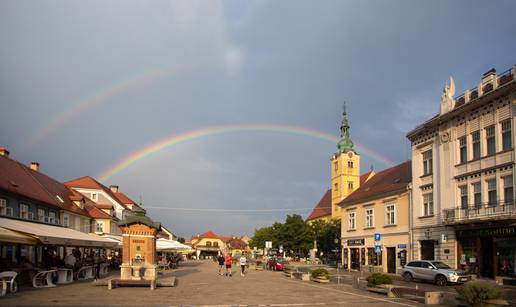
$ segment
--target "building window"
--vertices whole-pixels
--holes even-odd
[[[353,168],[354,167],[353,162],[354,161],[348,161],[348,168]]]
[[[29,208],[28,205],[24,204],[20,204],[20,212],[19,214],[20,218],[24,219],[28,219]]]
[[[476,131],[472,133],[472,139],[473,155],[473,159],[479,159],[481,154],[480,139],[480,131]]]
[[[430,216],[434,214],[433,201],[433,193],[423,194],[423,216]]]
[[[96,193],[91,193],[91,198],[93,201],[97,201],[98,199],[98,194]]]
[[[218,242],[214,242],[213,245],[214,247],[218,247],[218,245],[219,247]]]
[[[496,150],[495,139],[495,129],[494,125],[492,125],[486,128],[486,141],[487,151],[487,155],[491,155],[495,154]]]
[[[428,175],[432,174],[432,150],[429,150],[423,153],[423,175]]]
[[[503,177],[504,187],[504,199],[506,204],[513,203],[514,198],[513,189],[513,177],[511,176],[505,176],[507,177]]]
[[[462,163],[465,163],[467,160],[467,138],[468,137],[464,136],[460,138],[459,139],[459,148],[460,154],[459,152],[460,161],[458,162]]]
[[[353,187],[353,182],[348,182],[348,188],[350,192],[353,191],[354,185]]]
[[[338,169],[338,161],[335,161],[334,164],[334,170],[337,171]]]
[[[349,221],[348,219],[349,225],[349,229],[352,230],[356,229],[356,213],[354,212],[350,212],[349,215]]]
[[[206,244],[207,247],[211,247],[212,246],[212,242],[211,241],[207,241]]]
[[[477,209],[481,207],[482,202],[481,189],[481,183],[479,182],[471,184],[473,185],[473,187],[474,205]]]
[[[368,209],[366,209],[366,222],[365,220],[366,227],[374,227],[374,209],[372,208]]]
[[[386,225],[394,225],[396,224],[395,209],[395,204],[387,204],[386,207]]]
[[[495,179],[491,179],[486,181],[487,182],[488,194],[488,205],[491,206],[495,206],[496,204],[497,199],[496,194],[497,194],[496,187],[496,181]]]
[[[43,209],[38,209],[37,212],[37,219],[42,222],[44,221],[45,217],[45,210]]]
[[[103,233],[104,231],[104,227],[102,226],[104,226],[102,222],[96,222],[96,232],[97,232]]]
[[[7,204],[6,199],[0,198],[0,215],[6,215],[7,209]]]
[[[382,264],[382,253],[376,254],[374,248],[369,248],[367,249],[368,259],[368,265],[379,266],[383,265]]]
[[[512,148],[512,145],[511,120],[509,119],[502,122],[501,121],[502,139],[502,144],[503,150],[508,150]]]
[[[461,209],[467,209],[468,205],[468,190],[466,185],[459,187],[460,191],[460,203]]]
[[[334,186],[334,191],[337,192],[338,192],[338,183],[335,183]]]
[[[65,214],[63,216],[63,226],[65,227],[69,227],[69,216]]]
[[[56,213],[54,212],[49,212],[49,221],[48,221],[49,223],[54,224],[56,223]]]

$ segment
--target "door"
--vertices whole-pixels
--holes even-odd
[[[420,241],[421,247],[421,260],[433,260],[435,259],[434,248],[435,241],[431,240],[422,240],[424,241]]]
[[[396,272],[396,248],[394,247],[387,247],[387,272],[395,274]]]
[[[351,269],[354,270],[360,270],[360,253],[358,248],[352,248],[351,251]]]
[[[481,262],[480,273],[482,277],[493,278],[494,276],[493,268],[494,268],[493,245],[493,238],[481,238],[481,252],[479,253],[481,256]]]

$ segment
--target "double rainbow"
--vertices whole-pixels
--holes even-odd
[[[263,132],[284,133],[312,137],[328,141],[335,144],[339,141],[337,137],[323,131],[292,125],[260,123],[254,124],[243,124],[214,126],[193,130],[178,134],[173,134],[162,139],[152,144],[135,151],[117,162],[113,166],[102,172],[99,176],[100,181],[106,181],[135,163],[156,153],[167,148],[198,139],[221,134],[241,132]],[[376,161],[380,162],[386,166],[393,166],[395,162],[360,144],[355,143],[358,153],[362,153]]]

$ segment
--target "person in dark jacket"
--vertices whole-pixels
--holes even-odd
[[[224,258],[220,253],[217,258],[219,269],[219,275],[224,275],[224,270],[225,260]]]

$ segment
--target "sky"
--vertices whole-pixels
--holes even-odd
[[[455,80],[458,94],[477,85],[482,74],[493,67],[502,72],[516,65],[516,2],[510,1],[136,1],[5,1],[0,1],[0,145],[8,148],[13,158],[24,163],[39,162],[41,171],[57,180],[64,181],[87,175],[99,178],[126,158],[164,140],[173,140],[199,129],[205,132],[171,144],[143,157],[102,181],[105,185],[116,184],[125,193],[146,208],[150,216],[181,236],[187,237],[210,230],[222,235],[253,235],[254,229],[284,220],[287,214],[300,214],[305,218],[330,185],[330,157],[336,150],[336,142],[322,134],[338,137],[343,103],[347,104],[351,136],[361,156],[361,168],[365,173],[372,165],[377,171],[410,158],[410,145],[405,136],[411,129],[437,113],[444,83],[451,75]],[[262,129],[267,126],[296,128],[290,129]]]

